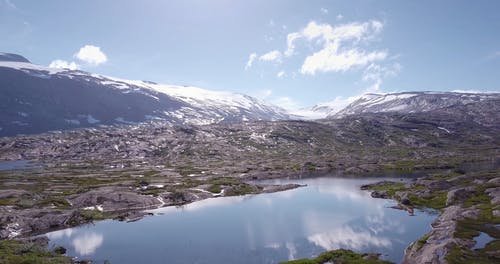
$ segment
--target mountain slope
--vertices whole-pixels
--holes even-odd
[[[237,122],[255,120],[270,120],[285,119],[289,117],[283,109],[270,105],[248,96],[234,93],[204,90],[200,88],[157,84],[152,82],[123,80],[80,71],[44,67],[33,64],[23,57],[15,54],[0,53],[0,132],[0,136],[9,136],[21,133],[38,133],[47,131],[100,125],[123,124],[142,122],[150,120],[160,120],[176,124],[204,124],[224,122]]]
[[[445,92],[402,92],[404,93],[380,94],[365,94],[353,102],[343,109],[336,113],[329,115],[329,117],[338,118],[349,115],[367,113],[395,112],[402,113],[412,113],[425,112],[457,105],[466,105],[471,103],[489,100],[500,100],[500,93],[484,94],[465,93]]]

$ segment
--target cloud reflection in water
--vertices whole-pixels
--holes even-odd
[[[84,256],[94,254],[97,248],[98,248],[102,245],[103,241],[103,235],[92,232],[90,233],[86,233],[73,239],[72,243],[74,247],[76,252],[81,255]]]

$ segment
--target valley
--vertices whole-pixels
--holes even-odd
[[[0,66],[3,105],[0,144],[0,247],[7,259],[35,258],[50,263],[83,262],[46,251],[50,241],[36,235],[76,228],[101,221],[140,222],[162,208],[187,207],[213,200],[293,192],[311,188],[303,180],[327,175],[349,179],[363,180],[389,176],[407,178],[402,182],[373,182],[368,185],[351,187],[352,192],[371,193],[372,199],[391,199],[397,201],[393,207],[410,216],[417,210],[435,209],[439,214],[430,231],[407,248],[403,258],[390,258],[405,263],[460,263],[469,259],[485,261],[498,260],[499,182],[500,143],[499,130],[500,96],[496,93],[407,92],[381,95],[365,94],[338,112],[331,112],[326,106],[310,108],[325,118],[306,121],[307,117],[296,116],[246,95],[210,91],[199,88],[163,85],[145,81],[130,81],[78,71],[55,69],[34,65],[23,57],[4,54]],[[329,260],[360,259],[379,261],[377,255],[357,255],[360,250],[382,250],[386,249],[347,247],[355,251],[330,251],[313,260],[298,260],[293,263],[323,263]],[[475,237],[481,234],[493,238],[481,249],[473,251]],[[24,253],[18,253],[25,247],[33,248]]]

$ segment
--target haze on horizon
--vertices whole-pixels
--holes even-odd
[[[92,1],[71,2],[56,0],[40,1],[0,0],[0,51],[20,54],[40,65],[78,69],[128,79],[149,80],[161,83],[196,86],[211,89],[232,91],[251,95],[288,109],[296,109],[328,101],[343,105],[355,96],[368,92],[381,93],[403,91],[453,91],[500,92],[498,75],[500,67],[500,22],[498,18],[499,2],[491,0],[472,3],[468,1],[429,1],[409,2],[379,1],[254,1],[250,2],[221,0],[209,1]]]

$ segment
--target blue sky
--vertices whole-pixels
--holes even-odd
[[[473,1],[356,1],[273,1],[187,0],[155,1],[97,0],[77,1],[55,0],[38,1],[26,0],[0,0],[0,51],[22,54],[36,64],[49,65],[55,61],[71,65],[87,71],[128,79],[149,80],[162,83],[197,86],[210,89],[227,90],[249,94],[288,108],[297,108],[334,100],[341,102],[365,92],[384,92],[426,90],[450,91],[455,90],[500,91],[500,1],[491,0]]]

